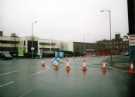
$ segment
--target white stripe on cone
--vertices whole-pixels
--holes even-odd
[[[87,71],[88,67],[87,69],[87,65],[86,62],[83,62],[81,66],[82,67],[82,71]]]
[[[135,74],[135,69],[133,64],[130,64],[128,72],[130,74]]]
[[[102,63],[102,68],[107,68],[107,63],[103,62],[105,63]]]
[[[134,65],[132,63],[130,66],[131,71],[132,70],[134,69]]]
[[[67,71],[71,70],[71,66],[69,62],[67,62],[66,65],[66,67],[65,67]]]

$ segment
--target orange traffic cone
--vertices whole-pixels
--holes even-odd
[[[65,68],[68,73],[71,69],[71,66],[69,62],[66,63],[66,68]]]
[[[106,64],[105,62],[101,64],[101,69],[103,74],[105,75],[107,71],[107,62]]]
[[[101,68],[103,69],[107,69],[107,62],[106,64],[105,62],[101,64]]]
[[[82,71],[85,72],[89,69],[88,68],[86,62],[85,61],[83,62],[81,68],[82,66]]]
[[[58,64],[53,64],[54,70],[57,71],[59,70],[59,68]]]
[[[44,63],[42,63],[42,67],[46,67],[46,64]]]
[[[128,71],[129,74],[135,74],[135,68],[133,64],[130,64]]]

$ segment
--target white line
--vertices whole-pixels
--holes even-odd
[[[0,76],[5,76],[15,73],[17,73],[17,71],[10,71],[12,72],[1,73]]]
[[[119,70],[121,69],[112,68],[112,70],[115,70],[121,72],[129,72],[126,70]]]
[[[0,88],[10,85],[16,83],[13,81],[9,81],[11,82],[8,82],[4,84],[0,85]]]
[[[21,95],[18,97],[23,97],[27,95],[33,91],[34,90],[30,90]]]
[[[46,71],[43,70],[41,70],[37,72],[32,74],[32,76],[43,73],[44,72]]]

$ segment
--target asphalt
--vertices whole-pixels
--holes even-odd
[[[81,65],[84,58],[80,58],[79,57],[75,58],[68,58],[68,59],[72,66],[72,68],[70,72],[66,72],[64,66],[65,61],[66,63],[66,59],[62,59],[64,63],[60,65],[60,70],[56,71],[52,69],[51,59],[16,59],[4,61],[0,60],[0,97],[135,97],[135,77],[128,74],[126,70],[123,71],[118,69],[107,69],[107,72],[103,72],[100,64],[105,61],[107,57],[91,57],[85,58],[86,62],[88,65],[88,71],[86,72],[82,72],[80,68],[80,64]],[[49,66],[46,68],[41,65],[44,62]]]

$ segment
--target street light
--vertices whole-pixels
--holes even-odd
[[[111,52],[110,57],[110,63],[112,66],[112,38],[111,34],[112,32],[111,33],[112,28],[111,19],[111,10],[100,10],[101,13],[106,13],[104,12],[108,13],[109,19],[109,27],[110,39],[110,45],[111,43],[110,48],[110,54]]]
[[[32,22],[32,46],[31,47],[32,57],[33,59],[33,54],[35,49],[33,44],[34,38],[34,24],[35,24],[39,21],[35,20]]]

